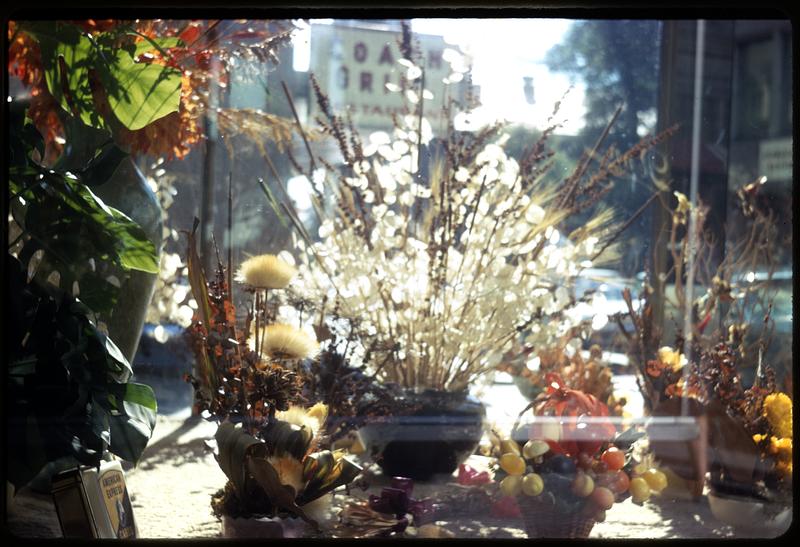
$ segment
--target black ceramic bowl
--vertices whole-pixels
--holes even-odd
[[[484,405],[464,392],[456,393],[431,390],[418,393],[407,391],[403,395],[416,409],[406,414],[386,417],[380,421],[366,425],[360,432],[369,453],[387,476],[401,476],[419,480],[430,480],[435,474],[450,474],[476,450],[483,432],[483,424],[486,413]]]

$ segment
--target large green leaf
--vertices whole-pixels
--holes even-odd
[[[182,46],[183,42],[177,37],[168,37],[154,38],[144,37],[144,39],[136,44],[133,55],[136,59],[139,55],[157,50],[164,54],[166,49]],[[142,36],[138,32],[137,35]]]
[[[254,451],[264,456],[267,448],[263,443],[243,430],[242,427],[226,421],[219,426],[215,435],[219,453],[218,462],[220,467],[239,493],[245,492],[245,482],[247,478],[247,461],[248,454]]]
[[[104,369],[115,382],[123,383],[128,381],[131,377],[133,372],[130,364],[121,351],[111,339],[93,325],[88,325],[87,330],[88,335],[94,338],[102,344],[102,352],[99,352],[104,362]]]
[[[120,256],[122,267],[131,270],[137,270],[155,274],[159,273],[159,264],[155,246],[148,238],[144,230],[124,213],[114,208],[110,208],[113,218],[112,231],[121,244]]]
[[[94,186],[102,184],[108,181],[116,171],[122,160],[128,157],[128,153],[125,152],[112,142],[108,142],[100,151],[87,165],[80,173],[82,182],[87,185]]]
[[[90,188],[77,182],[65,179],[73,191],[68,202],[90,216],[99,226],[114,237],[117,252],[121,266],[127,269],[141,270],[150,273],[158,273],[159,267],[155,246],[147,237],[143,229],[125,214],[118,210],[105,204],[100,197],[93,193]]]
[[[97,63],[97,54],[90,39],[75,25],[59,21],[48,21],[22,24],[21,29],[33,35],[40,47],[43,70],[49,91],[65,111],[78,117],[86,124],[98,128],[104,128],[106,124],[95,108],[89,81],[89,72]]]
[[[110,441],[109,450],[121,458],[133,462],[137,462],[151,437],[155,427],[157,412],[157,405],[155,396],[151,388],[143,384],[133,383],[109,385],[109,398],[95,398],[97,403],[109,410]]]
[[[108,260],[127,270],[134,269],[156,274],[159,270],[155,244],[150,241],[142,228],[121,211],[107,205],[77,178],[43,170],[38,171],[47,187],[47,192],[34,186],[32,181],[39,178],[21,174],[13,167],[11,171],[12,188],[24,189],[23,195],[29,202],[25,229],[42,242],[47,242],[45,249],[55,255],[67,268],[71,268],[82,259]]]
[[[110,107],[119,121],[130,130],[137,130],[179,109],[181,84],[181,72],[174,68],[153,63],[135,62],[129,50],[118,49],[109,65],[99,67],[99,72],[105,85]]]
[[[101,275],[96,272],[90,271],[85,271],[79,280],[79,284],[80,292],[79,299],[90,308],[93,313],[98,314],[110,314],[114,309],[120,294],[120,288]]]

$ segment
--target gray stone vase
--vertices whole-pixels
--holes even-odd
[[[147,184],[146,179],[130,157],[123,160],[109,181],[94,188],[93,192],[107,204],[121,211],[139,224],[155,247],[158,261],[161,253],[163,227],[161,206],[156,196]],[[147,310],[154,291],[157,275],[141,271],[131,270],[122,285],[117,303],[110,315],[99,317],[107,325],[109,335],[125,356],[129,362],[133,361],[142,331]]]

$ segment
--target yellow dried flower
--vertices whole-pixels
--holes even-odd
[[[792,418],[792,400],[784,393],[775,393],[769,395],[764,399],[763,414],[767,419],[775,435],[782,438],[792,438],[793,433],[792,429],[793,425]]]
[[[280,411],[275,414],[276,419],[309,429],[315,434],[320,431],[327,417],[328,407],[322,403],[318,403],[307,409],[300,406],[291,406],[285,411]]]
[[[792,459],[792,438],[779,438],[772,436],[770,442],[769,453],[775,455],[778,460],[785,461]]]
[[[753,441],[757,444],[761,443],[767,436],[766,434],[754,434],[753,437]]]
[[[272,324],[262,328],[259,338],[264,340],[262,347],[266,354],[274,358],[302,359],[309,358],[315,355],[319,349],[319,345],[315,338],[305,331],[288,324]],[[251,337],[250,342],[252,347],[255,337]]]
[[[688,214],[691,210],[691,204],[687,197],[682,192],[675,191],[674,194],[678,201],[677,206],[673,214],[673,224],[685,224],[687,220]]]
[[[245,283],[255,288],[272,289],[280,289],[285,288],[298,272],[294,266],[274,255],[267,254],[251,257],[242,263],[236,277],[237,281]]]
[[[658,349],[658,360],[662,363],[670,367],[673,371],[678,372],[686,363],[685,357],[679,352],[668,346],[664,346]]]

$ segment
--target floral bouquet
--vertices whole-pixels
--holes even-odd
[[[502,122],[470,132],[457,129],[456,119],[469,118],[469,107],[443,97],[445,125],[437,135],[425,116],[432,93],[424,87],[424,71],[405,33],[400,58],[401,84],[388,89],[406,97],[405,112],[392,118],[393,131],[373,133],[366,141],[354,130],[351,118],[334,113],[327,97],[312,77],[322,133],[335,139],[344,162],[336,167],[322,158],[311,158],[312,170],[295,163],[314,189],[313,212],[319,221],[318,240],[296,225],[296,248],[303,287],[311,299],[326,306],[324,313],[345,319],[328,326],[353,342],[351,359],[360,361],[382,381],[396,383],[410,390],[430,389],[460,392],[489,375],[501,361],[503,354],[524,341],[525,347],[545,348],[582,323],[573,286],[581,271],[608,257],[616,234],[612,210],[593,208],[635,159],[668,135],[646,137],[627,152],[594,150],[584,156],[571,174],[557,181],[546,139],[560,125],[554,121],[519,161],[507,156]],[[593,213],[579,229],[566,233],[562,226],[566,219],[589,211]]]
[[[701,430],[698,437],[683,448],[673,441],[651,438],[650,446],[664,463],[685,479],[694,481],[694,495],[701,496],[706,473],[710,471],[712,493],[741,496],[768,503],[778,511],[791,504],[791,403],[786,388],[781,389],[776,372],[765,360],[773,334],[774,322],[771,317],[777,296],[768,285],[775,266],[771,245],[779,233],[774,217],[759,200],[759,190],[767,181],[763,177],[738,189],[736,193],[744,241],[730,246],[717,270],[698,269],[698,279],[706,289],[690,300],[683,271],[691,249],[685,234],[687,225],[693,216],[700,236],[693,254],[696,264],[706,264],[713,241],[701,230],[707,209],[692,206],[684,195],[675,192],[676,204],[671,210],[672,228],[669,233],[673,258],[675,280],[673,304],[666,298],[667,305],[679,310],[690,309],[691,342],[687,342],[685,333],[675,335],[673,345],[665,345],[662,340],[668,324],[661,329],[654,320],[654,307],[649,296],[640,312],[634,311],[629,292],[624,294],[635,329],[631,336],[630,358],[637,366],[646,408],[656,415],[675,416],[687,413],[694,416]],[[758,279],[753,269],[760,265],[767,270],[766,280]],[[761,325],[744,321],[747,316],[762,318]]]
[[[191,287],[199,308],[187,333],[197,361],[195,375],[186,375],[194,387],[197,410],[220,423],[216,434],[217,460],[230,482],[211,500],[214,511],[219,517],[297,516],[316,528],[332,489],[351,482],[361,469],[345,458],[343,451],[317,450],[328,412],[327,406],[319,403],[306,410],[301,404],[301,383],[296,369],[300,361],[317,352],[317,342],[301,329],[292,325],[274,323],[274,312],[269,305],[268,291],[285,288],[295,273],[291,265],[272,255],[254,257],[242,265],[238,277],[253,294],[253,306],[248,312],[244,328],[237,326],[236,313],[229,290],[230,273],[219,263],[214,280],[208,281],[197,256],[194,230],[189,236],[188,264]]]
[[[656,361],[650,363],[650,374],[657,374],[668,382],[667,390],[674,395],[673,402],[684,398],[701,407],[708,417],[708,442],[712,456],[709,464],[711,493],[716,496],[752,499],[763,503],[771,508],[768,516],[773,517],[792,505],[792,440],[793,426],[791,397],[777,388],[773,369],[766,364],[759,364],[756,380],[751,387],[745,389],[737,366],[737,354],[730,345],[720,341],[711,351],[701,351],[697,359],[685,364],[686,370],[675,370],[672,365]],[[665,351],[662,355],[673,355]]]
[[[512,439],[500,440],[501,455],[495,477],[499,485],[498,507],[516,506],[530,537],[558,537],[587,538],[595,522],[603,522],[607,510],[630,495],[636,503],[642,503],[650,497],[651,491],[659,491],[666,486],[666,479],[659,470],[647,468],[633,458],[633,444],[642,434],[631,429],[619,434],[610,419],[607,406],[592,395],[566,388],[563,381],[557,374],[547,373],[547,389],[521,413],[533,407],[534,419],[530,422],[524,444]]]
[[[611,369],[603,360],[603,352],[598,344],[592,345],[586,357],[578,351],[568,351],[566,344],[567,340],[562,339],[561,343],[549,349],[540,350],[534,358],[529,359],[531,351],[523,352],[517,356],[506,355],[503,361],[495,368],[500,372],[506,372],[513,377],[523,395],[531,399],[546,389],[545,379],[548,373],[553,372],[559,374],[571,388],[594,396],[608,406],[611,415],[622,416],[626,401],[624,397],[615,398],[612,380],[613,375]]]

